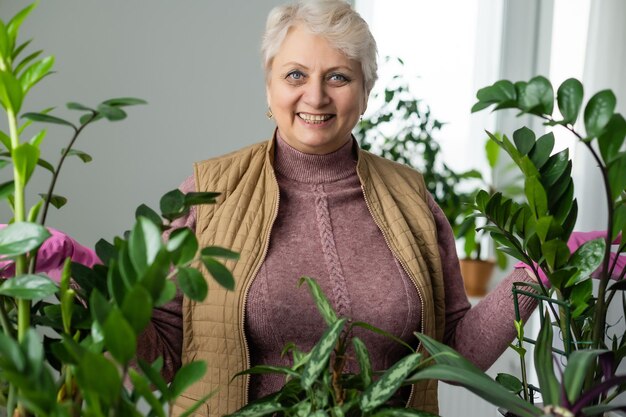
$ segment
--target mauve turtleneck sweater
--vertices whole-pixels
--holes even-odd
[[[420,330],[421,306],[417,290],[389,249],[368,210],[356,171],[355,143],[351,141],[335,152],[325,155],[304,154],[291,147],[276,135],[275,171],[280,191],[279,213],[272,229],[267,255],[251,286],[246,308],[245,329],[248,337],[252,364],[288,364],[289,357],[281,358],[280,354],[286,343],[293,342],[302,350],[309,350],[323,333],[325,326],[305,286],[297,288],[299,277],[306,275],[316,279],[340,315],[373,324],[415,346],[416,342],[413,332]],[[429,204],[437,225],[439,246],[445,283],[446,321],[444,341],[480,367],[486,369],[497,359],[515,336],[514,313],[511,290],[512,281],[530,281],[525,269],[516,270],[472,309],[464,291],[452,230],[441,210],[430,197]],[[149,360],[164,354],[167,377],[180,363],[182,330],[181,295],[157,312],[143,336],[139,355]],[[353,333],[365,341],[375,370],[385,370],[407,353],[404,347],[379,335],[358,329]],[[284,382],[284,377],[277,375],[254,375],[251,380],[250,399],[258,398],[279,389]],[[527,318],[535,307],[531,300],[523,300],[520,306],[522,315]],[[177,220],[177,224],[195,228],[195,210],[187,218]],[[183,192],[195,191],[194,177],[190,177],[180,186]],[[348,363],[348,370],[355,371],[355,363]]]

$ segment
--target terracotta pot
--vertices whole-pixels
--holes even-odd
[[[462,259],[460,262],[461,271],[467,295],[473,297],[481,297],[486,295],[489,281],[491,277],[495,265],[495,261],[487,261],[471,259]]]

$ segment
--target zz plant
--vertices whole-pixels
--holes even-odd
[[[33,9],[31,4],[6,23],[0,19],[0,103],[6,112],[8,132],[0,130],[0,169],[13,171],[12,179],[0,185],[0,198],[12,208],[13,218],[0,232],[0,259],[4,266],[14,265],[14,274],[0,280],[0,414],[14,417],[39,416],[61,417],[82,416],[141,416],[137,405],[141,399],[147,404],[143,412],[151,416],[165,416],[164,407],[204,374],[205,363],[193,362],[181,367],[169,386],[161,376],[162,358],[148,364],[140,359],[133,368],[138,339],[150,321],[153,308],[164,304],[173,298],[177,289],[171,278],[176,274],[181,291],[190,298],[200,300],[206,296],[207,286],[198,268],[202,263],[225,288],[234,288],[233,276],[216,258],[236,258],[238,254],[216,247],[199,249],[193,230],[186,228],[174,230],[166,243],[161,236],[175,219],[186,214],[192,205],[212,203],[217,194],[169,192],[160,201],[160,214],[142,204],[136,211],[136,224],[122,237],[115,237],[112,243],[100,239],[95,248],[102,263],[91,268],[66,261],[58,284],[42,273],[37,273],[37,250],[51,235],[44,225],[49,205],[59,208],[68,200],[53,193],[64,162],[71,155],[89,163],[91,156],[74,148],[76,140],[87,126],[99,120],[119,121],[126,117],[125,106],[146,103],[141,99],[121,98],[107,100],[93,108],[77,103],[68,103],[67,108],[82,112],[78,124],[52,115],[50,111],[22,113],[22,108],[29,91],[52,72],[54,57],[39,58],[41,50],[22,57],[31,42],[17,43],[19,27]],[[71,139],[55,167],[40,157],[40,146],[46,135],[46,130],[39,131],[28,140],[22,140],[28,126],[33,122],[63,125],[72,131]],[[32,207],[27,207],[25,189],[37,167],[48,170],[52,175],[50,187]]]
[[[508,153],[524,175],[525,202],[517,203],[499,193],[490,196],[485,190],[477,194],[475,202],[476,215],[487,219],[488,223],[484,228],[499,245],[499,249],[530,266],[537,277],[546,277],[536,285],[515,285],[514,294],[534,297],[542,303],[542,322],[537,340],[524,337],[522,322],[515,322],[518,332],[518,344],[513,348],[521,355],[524,372],[525,342],[535,343],[534,361],[544,408],[515,409],[515,415],[597,416],[612,410],[626,408],[615,399],[626,389],[626,375],[615,374],[626,353],[626,332],[607,321],[607,312],[612,302],[619,301],[618,305],[626,316],[625,271],[617,269],[618,259],[626,250],[626,152],[622,151],[626,133],[626,122],[623,116],[615,112],[616,98],[612,91],[606,90],[594,94],[583,107],[583,86],[578,80],[568,79],[559,86],[555,94],[552,85],[546,78],[538,76],[526,82],[499,81],[478,91],[474,112],[493,106],[495,110],[512,109],[539,117],[550,127],[567,129],[589,151],[600,171],[607,205],[605,237],[588,241],[572,252],[567,244],[576,223],[578,207],[574,194],[571,162],[567,149],[553,153],[554,139],[552,131],[538,137],[529,128],[522,128],[514,132],[512,141],[505,135],[500,138],[490,134],[492,140]],[[474,391],[480,384],[482,397],[510,410],[517,393],[528,401],[534,400],[524,373],[520,382],[506,375],[501,378],[515,395],[490,396],[497,388],[486,388],[490,382],[448,374],[438,377],[459,383]],[[555,333],[562,337],[564,349],[556,349]],[[564,369],[559,365],[559,356],[566,362]],[[429,352],[440,353],[441,349],[434,347]],[[576,126],[579,119],[585,131]],[[592,276],[598,280],[596,286],[592,281]],[[560,113],[555,112],[555,100]]]

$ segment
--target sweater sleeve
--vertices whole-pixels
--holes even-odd
[[[533,278],[523,269],[517,269],[512,272],[494,289],[475,306],[471,307],[465,292],[455,245],[452,229],[440,207],[439,207],[429,195],[429,205],[434,216],[438,232],[438,242],[444,278],[445,294],[446,320],[444,342],[453,348],[484,371],[491,366],[505,350],[516,335],[514,324],[515,315],[512,291],[512,283],[521,281],[532,282]],[[527,297],[522,297],[519,304],[522,319],[526,321],[536,307],[536,302]]]
[[[183,295],[179,288],[174,298],[169,302],[154,309],[152,319],[147,327],[138,338],[138,357],[151,363],[161,355],[163,358],[163,364],[162,375],[169,383],[181,365],[183,329],[182,312],[182,303]],[[188,214],[172,222],[172,228],[164,232],[163,236],[166,241],[172,232],[178,228],[187,227],[195,231],[196,217],[196,209],[192,206]],[[195,191],[195,182],[194,177],[190,176],[178,188],[184,193]]]

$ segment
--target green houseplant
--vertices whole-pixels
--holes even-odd
[[[60,208],[68,200],[53,193],[66,157],[76,156],[88,163],[92,157],[74,148],[76,140],[86,127],[99,120],[119,121],[126,117],[125,107],[145,103],[141,99],[121,98],[107,100],[92,108],[78,103],[68,103],[67,108],[81,112],[78,123],[52,116],[50,109],[40,112],[21,113],[28,92],[52,71],[54,57],[39,58],[42,51],[25,54],[30,42],[18,43],[19,27],[35,7],[31,5],[22,10],[6,23],[0,19],[0,102],[6,114],[8,131],[0,130],[0,169],[12,171],[12,179],[0,185],[0,198],[11,206],[13,216],[8,225],[0,230],[0,262],[14,265],[14,273],[0,282],[0,414],[12,416],[139,416],[138,403],[145,400],[148,415],[164,416],[164,407],[204,374],[204,362],[192,362],[182,367],[168,386],[160,375],[162,359],[149,364],[139,360],[137,368],[129,366],[135,357],[138,337],[149,323],[153,308],[169,301],[176,294],[176,286],[170,278],[176,273],[181,290],[191,299],[203,299],[207,291],[206,282],[197,268],[202,263],[224,287],[233,288],[233,277],[216,258],[233,258],[238,255],[224,249],[212,247],[200,250],[193,231],[184,228],[174,231],[166,244],[160,234],[168,228],[171,221],[185,214],[191,205],[212,203],[215,193],[190,193],[185,195],[176,189],[164,195],[160,203],[160,214],[142,204],[136,211],[136,224],[122,237],[115,237],[112,243],[100,239],[95,249],[102,263],[89,268],[66,260],[59,284],[37,270],[37,250],[51,234],[44,225],[49,206]],[[29,140],[23,140],[32,122],[62,125],[71,130],[71,139],[62,151],[58,164],[53,165],[40,157],[40,146],[46,135],[46,130],[37,131]],[[33,206],[27,208],[26,187],[37,167],[49,170],[52,176],[50,187]]]
[[[532,402],[532,389],[523,372],[521,381],[507,377],[503,379],[514,394],[503,394],[482,377],[473,381],[463,371],[455,370],[457,377],[448,368],[455,362],[447,356],[430,370],[435,377],[460,383],[484,398],[521,416],[543,415],[564,416],[597,416],[612,410],[626,408],[617,398],[626,388],[626,375],[616,375],[617,369],[626,354],[626,332],[614,328],[607,318],[608,307],[617,300],[626,314],[624,269],[617,268],[619,256],[626,251],[626,152],[621,150],[626,136],[626,122],[622,115],[615,113],[616,98],[612,91],[606,90],[594,94],[583,107],[583,86],[578,80],[568,79],[558,87],[556,94],[549,80],[539,76],[525,82],[500,81],[478,91],[474,112],[493,106],[498,110],[510,108],[542,118],[547,126],[566,129],[589,150],[601,173],[607,204],[605,237],[588,241],[572,253],[567,244],[574,228],[578,212],[571,172],[572,166],[567,149],[553,154],[554,138],[550,131],[538,138],[530,129],[522,128],[513,133],[513,142],[505,136],[491,138],[511,156],[525,177],[525,202],[517,203],[499,193],[491,195],[485,191],[478,192],[475,202],[476,215],[489,221],[484,228],[499,245],[499,249],[526,263],[537,276],[545,277],[545,286],[541,279],[537,285],[515,285],[515,296],[531,296],[541,302],[542,324],[536,341],[524,336],[522,323],[517,322],[518,342],[513,348],[524,358],[527,342],[535,345],[535,367],[544,408],[515,408],[514,403],[520,397]],[[563,350],[556,347],[556,334],[563,340]],[[584,133],[574,126],[580,118],[584,126]],[[431,346],[430,353],[440,353],[443,349]],[[598,277],[596,286],[591,280],[595,270]],[[561,116],[554,113],[556,101]],[[617,247],[615,253],[611,252],[612,242]],[[558,356],[567,363],[562,368]]]

